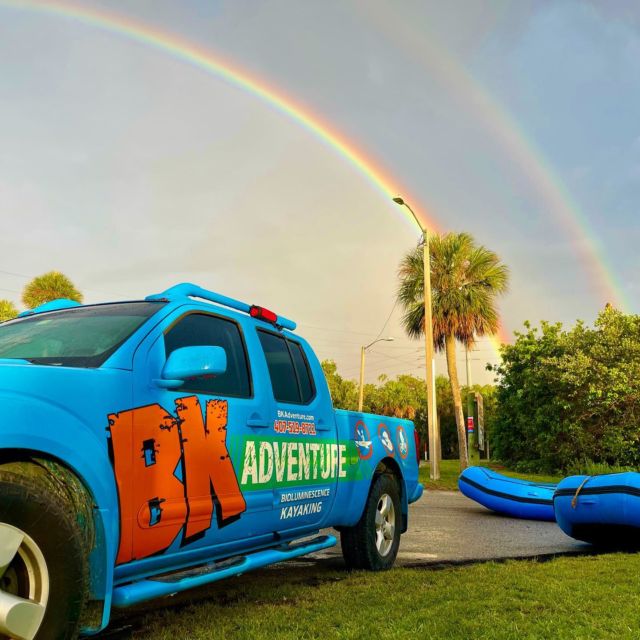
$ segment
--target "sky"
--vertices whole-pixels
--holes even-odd
[[[62,270],[84,291],[86,302],[139,298],[185,280],[266,307],[293,319],[321,357],[334,359],[345,377],[358,376],[360,347],[379,336],[395,338],[372,346],[367,359],[367,379],[424,371],[422,342],[406,339],[394,298],[399,260],[419,241],[419,232],[390,198],[402,194],[420,215],[439,231],[467,231],[500,255],[511,271],[510,291],[499,301],[505,336],[522,328],[524,321],[591,322],[608,301],[637,313],[640,228],[636,206],[640,192],[640,9],[629,2],[426,0],[136,0],[65,2],[67,10],[104,11],[177,38],[252,77],[320,119],[385,176],[386,189],[375,183],[350,159],[303,124],[259,96],[166,50],[20,0],[0,0],[0,296],[20,304],[20,291],[29,278],[52,269]],[[473,382],[492,380],[484,365],[498,361],[492,343],[482,339],[471,354]],[[442,358],[437,359],[437,373],[447,372]],[[460,351],[459,362],[464,383],[464,354]]]

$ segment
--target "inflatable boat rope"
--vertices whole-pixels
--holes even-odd
[[[571,505],[574,510],[577,506],[577,502],[578,498],[580,492],[584,486],[591,478],[591,476],[587,476],[581,483],[578,487],[572,500]]]

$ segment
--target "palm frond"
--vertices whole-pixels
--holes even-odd
[[[500,325],[496,298],[508,290],[509,271],[496,253],[476,243],[469,233],[448,233],[431,237],[430,248],[434,346],[440,350],[444,348],[446,337],[451,335],[464,344],[471,345],[477,337],[495,333]],[[404,311],[402,324],[409,337],[418,338],[424,334],[424,270],[422,247],[405,253],[398,270],[399,285],[397,292],[397,299]]]

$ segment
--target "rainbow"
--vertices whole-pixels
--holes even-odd
[[[438,232],[440,228],[427,206],[419,206],[418,199],[413,197],[409,191],[365,153],[359,149],[340,132],[305,106],[224,59],[184,39],[123,16],[58,0],[0,0],[0,6],[21,11],[32,11],[74,20],[88,26],[156,48],[208,73],[223,79],[230,84],[259,98],[284,115],[301,125],[328,146],[336,151],[358,169],[373,186],[382,193],[390,203],[393,196],[400,194],[412,204],[422,224],[431,230]],[[500,344],[511,339],[502,327],[496,337],[487,337],[499,357]],[[400,212],[413,229],[419,228],[417,223],[405,208],[394,205],[396,211]]]
[[[440,45],[432,33],[426,37],[409,21],[403,19],[403,14],[388,6],[378,5],[375,11],[360,1],[362,18],[374,24],[382,34],[386,34],[400,48],[409,52],[412,61],[419,61],[447,87],[466,108],[472,109],[475,117],[481,121],[507,151],[511,160],[515,161],[550,210],[555,213],[570,238],[577,241],[578,249],[589,279],[594,284],[602,307],[609,302],[622,309],[628,309],[630,305],[600,242],[588,219],[577,202],[553,170],[550,163],[536,144],[524,131],[512,115],[467,70]]]

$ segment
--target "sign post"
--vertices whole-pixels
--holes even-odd
[[[484,419],[484,415],[483,396],[478,392],[476,392],[475,396],[477,412],[478,438],[478,445],[480,450],[483,451],[485,450],[485,438]]]

